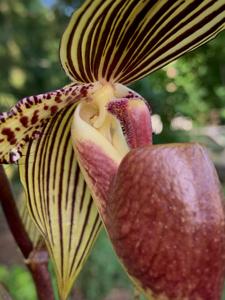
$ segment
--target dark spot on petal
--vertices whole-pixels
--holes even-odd
[[[31,106],[31,104],[30,106],[27,102],[25,105],[25,106],[28,110]]]
[[[28,125],[28,121],[29,121],[28,117],[24,116],[20,118],[20,121],[22,125],[26,128]]]
[[[14,145],[16,142],[15,133],[9,128],[5,128],[2,130],[2,134],[7,136],[7,141],[12,145]]]
[[[32,133],[32,137],[35,139],[39,138],[39,137],[41,133],[40,131],[36,130]]]
[[[51,107],[51,114],[52,116],[57,112],[58,108],[55,104],[54,106]]]
[[[27,98],[27,102],[31,105],[33,105],[33,99],[29,98]]]
[[[37,96],[33,96],[33,97],[35,104],[39,103],[39,100]]]
[[[34,124],[38,121],[38,116],[39,112],[37,109],[33,114],[31,121],[32,126]]]
[[[62,98],[61,100],[60,96],[56,96],[55,101],[55,102],[60,103],[62,102]]]
[[[80,91],[80,93],[82,97],[86,97],[87,95],[87,87],[85,86],[83,86]]]

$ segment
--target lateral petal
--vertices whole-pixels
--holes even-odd
[[[225,5],[224,0],[211,0],[207,1],[189,0],[177,0],[173,1],[161,0],[154,1],[148,0],[120,0],[116,1],[112,0],[87,0],[73,15],[61,41],[60,54],[62,64],[67,74],[74,80],[81,82],[93,82],[99,80],[113,81],[127,84],[137,80],[158,69],[190,50],[194,49],[216,36],[220,31],[224,29],[225,19]]]
[[[40,139],[31,141],[23,153],[24,155],[19,164],[22,182],[26,190],[28,205],[31,216],[45,239],[52,259],[55,265],[61,299],[66,299],[74,281],[82,267],[93,243],[96,238],[101,226],[101,221],[79,167],[76,160],[70,137],[70,131],[72,118],[76,104],[72,104],[62,110],[52,118],[44,128],[43,133]]]
[[[39,137],[42,133],[43,128],[45,125],[55,114],[66,106],[79,101],[87,96],[87,94],[94,90],[97,84],[84,84],[80,85],[74,83],[61,89],[51,92],[34,96],[24,98],[21,100],[7,112],[0,113],[0,164],[5,163],[15,163],[20,158],[22,149],[25,144],[31,140]]]

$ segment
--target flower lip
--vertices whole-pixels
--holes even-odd
[[[149,146],[131,150],[122,161],[109,191],[109,197],[104,217],[106,227],[117,254],[122,261],[129,274],[144,291],[147,296],[156,299],[193,299],[220,299],[225,273],[225,232],[224,201],[216,171],[205,149],[197,144],[170,144],[164,145]]]

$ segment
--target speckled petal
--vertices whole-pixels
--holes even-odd
[[[46,122],[50,119],[63,108],[69,104],[77,102],[86,97],[88,92],[89,93],[96,88],[94,84],[71,84],[61,89],[43,94],[24,98],[21,100],[7,112],[0,113],[0,163],[14,163],[21,157],[21,150],[25,143],[30,140],[38,138],[42,134],[42,129]]]

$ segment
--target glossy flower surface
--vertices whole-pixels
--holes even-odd
[[[19,163],[21,179],[26,191],[28,208],[32,218],[45,240],[55,265],[61,299],[66,299],[75,279],[79,273],[96,238],[103,222],[118,254],[136,285],[149,297],[153,296],[157,299],[219,299],[224,273],[224,215],[218,179],[205,151],[197,145],[152,146],[151,116],[149,106],[142,97],[125,86],[170,63],[173,60],[213,38],[224,28],[225,12],[224,0],[199,1],[195,0],[158,1],[144,0],[88,0],[73,14],[61,41],[60,58],[64,69],[73,82],[59,90],[22,99],[8,112],[0,114],[0,163]],[[203,179],[195,168],[195,164],[210,174]],[[211,284],[202,292],[208,274],[205,270],[208,264]],[[198,272],[199,280],[190,275],[195,268]],[[200,259],[208,251],[208,260]],[[193,153],[193,159],[187,160],[189,153]],[[215,237],[214,246],[209,247]],[[175,211],[169,212],[169,206]],[[130,180],[125,180],[127,173]],[[207,230],[211,233],[206,237]]]

